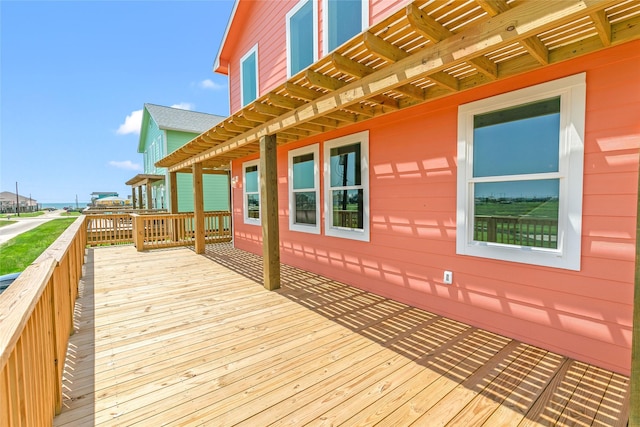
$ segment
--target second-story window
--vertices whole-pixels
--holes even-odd
[[[312,0],[300,0],[298,4],[286,14],[287,60],[287,69],[288,77],[294,75],[314,62],[318,58],[317,51],[317,9],[316,2]]]
[[[258,96],[258,46],[257,44],[247,52],[240,60],[240,86],[242,105],[243,107],[255,100]]]
[[[359,33],[368,26],[368,0],[323,0],[323,43],[324,55],[330,52]]]

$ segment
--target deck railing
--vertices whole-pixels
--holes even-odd
[[[73,316],[84,259],[86,238],[85,216],[81,216],[33,263],[21,273],[0,297],[0,426],[30,426],[51,425],[54,415],[60,412],[62,403],[62,375],[67,351],[68,339],[73,330]]]
[[[130,213],[116,213],[112,214],[104,213],[101,214],[93,213],[88,215],[86,220],[87,238],[87,245],[93,246],[100,245],[112,245],[129,244],[133,243],[133,232],[132,219]]]
[[[145,215],[132,214],[134,243],[139,252],[143,250],[191,245],[195,244],[195,219],[193,213],[183,213],[179,214]],[[221,211],[217,212],[204,212],[205,222],[205,243],[227,242],[231,240],[231,216],[229,211]]]
[[[97,214],[97,215],[110,213],[113,214],[136,213],[137,214],[149,214],[166,213],[168,209],[143,209],[128,207],[119,207],[90,207],[83,210],[83,213],[87,215]]]
[[[524,217],[497,216],[476,215],[474,225],[474,240],[518,245],[536,247],[557,248],[557,233],[558,221],[555,219]]]

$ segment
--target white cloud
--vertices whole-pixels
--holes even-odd
[[[224,88],[225,86],[215,82],[210,79],[205,79],[199,83],[199,86],[204,89],[215,90],[220,90]]]
[[[118,135],[135,134],[139,134],[142,120],[142,110],[134,110],[130,115],[126,116],[124,123],[120,125],[116,132]]]
[[[194,105],[189,103],[183,102],[182,102],[178,104],[171,105],[171,108],[174,108],[186,110],[190,110],[190,111],[194,109]]]
[[[133,162],[129,160],[121,161],[113,161],[113,160],[108,162],[109,165],[119,169],[132,170],[137,171],[142,170],[142,168],[140,164],[134,163]]]

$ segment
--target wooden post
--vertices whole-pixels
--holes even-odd
[[[138,207],[139,209],[143,209],[144,208],[143,203],[143,199],[142,186],[138,186]]]
[[[170,213],[174,214],[178,212],[178,195],[177,176],[177,172],[169,172],[169,181],[170,203]]]
[[[153,209],[152,192],[151,182],[147,182],[146,185],[147,206],[147,209]]]
[[[135,209],[136,207],[136,200],[135,187],[132,186],[131,188],[132,194],[132,208]]]
[[[260,177],[260,211],[263,235],[263,267],[264,287],[268,290],[274,290],[280,288],[280,269],[279,236],[278,201],[277,180],[277,147],[275,135],[268,135],[260,138],[260,165],[259,169]]]
[[[638,196],[636,218],[636,246],[634,290],[633,311],[632,334],[631,364],[630,381],[630,404],[629,427],[640,427],[640,396],[640,272],[639,268],[640,260],[640,174],[639,172],[638,183]]]
[[[178,199],[177,172],[169,172],[169,191],[170,195],[169,208],[169,212],[172,214],[178,214]],[[172,241],[177,242],[179,238],[178,231],[178,223],[182,219],[172,218],[170,221],[171,225]]]
[[[133,234],[134,244],[136,248],[139,252],[144,250],[144,232],[145,234],[143,218],[141,215],[134,214],[130,214],[133,220],[132,224],[133,226]]]
[[[197,254],[201,254],[205,252],[205,234],[204,211],[203,188],[203,168],[202,163],[195,163],[192,167],[194,199],[194,215],[195,251]]]

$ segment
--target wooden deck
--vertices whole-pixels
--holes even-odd
[[[208,245],[205,257],[183,248],[138,253],[132,245],[90,249],[77,307],[76,333],[71,337],[64,382],[63,412],[53,421],[55,426],[202,425],[212,426],[319,425],[383,425],[387,426],[486,425],[627,425],[629,378],[576,361],[541,349],[370,294],[295,268],[283,266],[283,288],[271,293],[262,288],[261,258],[231,248],[230,244]]]

